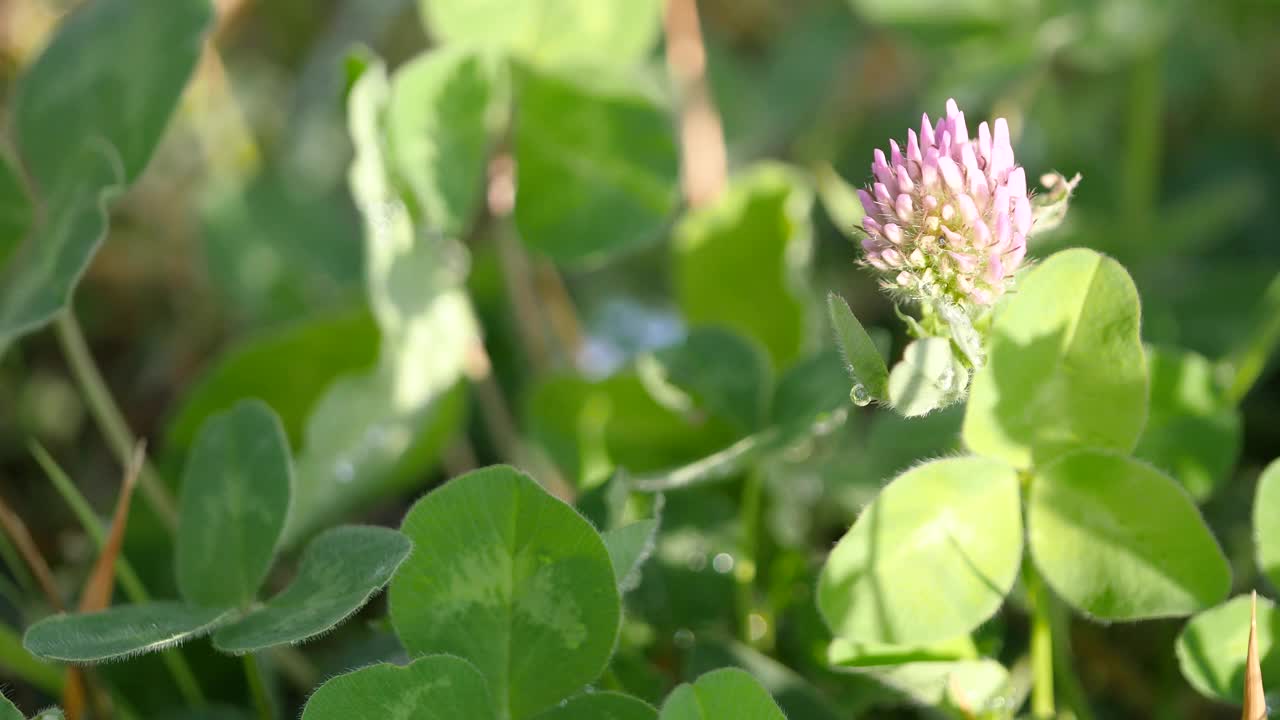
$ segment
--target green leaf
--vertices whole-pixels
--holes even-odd
[[[890,403],[896,411],[907,417],[919,417],[952,404],[963,397],[969,381],[968,371],[954,354],[950,340],[937,337],[926,337],[912,342],[905,348],[902,360],[896,364],[889,376],[888,395]]]
[[[316,402],[335,378],[345,373],[369,367],[375,362],[379,339],[377,329],[367,311],[362,310],[334,316],[311,319],[284,330],[254,338],[226,352],[187,391],[169,426],[165,444],[166,453],[181,455],[189,449],[201,424],[212,414],[226,409],[240,399],[254,397],[263,400],[278,413],[291,445],[300,446],[307,416]]]
[[[662,7],[660,0],[419,0],[423,17],[430,34],[439,41],[496,48],[537,64],[563,66],[596,65],[626,66],[636,64],[648,56],[656,39]]]
[[[124,605],[96,613],[53,616],[37,622],[29,628],[24,638],[24,645],[31,653],[44,658],[74,663],[97,663],[162,650],[208,634],[225,620],[230,613],[227,609],[200,608],[176,602],[154,602],[142,605]]]
[[[805,287],[811,251],[811,220],[812,192],[795,172],[781,165],[762,165],[733,180],[715,204],[689,213],[676,225],[674,240],[674,275],[677,298],[690,324],[720,324],[761,342],[769,352],[775,368],[787,367],[800,353],[806,338],[809,312],[805,305]]]
[[[608,552],[617,577],[618,588],[624,592],[635,588],[640,583],[640,569],[653,552],[660,522],[657,518],[638,521],[603,533],[602,538]]]
[[[286,543],[292,546],[311,532],[382,496],[416,486],[427,467],[461,424],[464,405],[460,389],[466,359],[479,340],[476,321],[465,288],[465,269],[457,243],[435,232],[416,233],[411,215],[393,183],[386,162],[386,126],[390,88],[382,65],[374,64],[359,77],[349,97],[350,127],[357,152],[349,175],[352,194],[365,222],[365,248],[369,302],[382,337],[378,365],[367,374],[346,376],[335,383],[317,405],[307,424],[304,444],[297,456],[296,502],[286,533]]]
[[[625,694],[613,692],[595,692],[576,696],[555,708],[536,716],[536,720],[657,720],[658,714],[656,710],[643,701]]]
[[[978,652],[970,635],[962,635],[933,645],[909,645],[874,643],[855,643],[839,638],[834,639],[828,647],[827,658],[829,665],[845,667],[868,667],[904,664],[914,662],[946,662],[978,659]]]
[[[302,720],[345,720],[374,717],[384,720],[486,720],[495,716],[490,693],[482,676],[471,664],[457,657],[436,655],[418,659],[404,667],[382,663],[338,676],[321,685],[308,700],[302,714]]]
[[[1253,522],[1258,567],[1271,583],[1273,587],[1280,587],[1280,460],[1275,460],[1268,465],[1259,477],[1253,511]]]
[[[25,720],[23,714],[0,692],[0,720]]]
[[[830,555],[819,579],[817,605],[834,634],[854,642],[924,645],[945,641],[972,630],[997,611],[1018,575],[1022,551],[1022,527],[1017,476],[1007,465],[981,457],[940,459],[917,467],[894,479],[864,511]]]
[[[966,445],[977,454],[1002,459],[1021,469],[1043,463],[1064,452],[1083,447],[1109,448],[1129,453],[1135,446],[1145,422],[1148,391],[1145,355],[1139,337],[1139,300],[1131,278],[1117,262],[1088,249],[1073,249],[1057,253],[1020,280],[1020,288],[995,315],[988,364],[975,375],[963,430]]]
[[[41,208],[39,222],[29,228],[25,243],[12,251],[0,271],[0,351],[17,337],[47,324],[67,303],[76,284],[107,232],[106,207],[144,170],[195,65],[212,11],[207,0],[100,0],[67,17],[49,45],[19,81],[11,112],[17,148],[31,185],[32,203]]]
[[[224,652],[235,654],[254,652],[277,645],[299,643],[332,629],[357,611],[388,582],[410,553],[412,545],[402,533],[382,527],[343,526],[328,530],[314,538],[304,552],[297,575],[291,585],[261,608],[218,630],[213,639],[214,646]]]
[[[569,78],[526,69],[519,73],[519,120],[515,132],[517,171],[516,224],[524,241],[561,264],[598,261],[620,252],[635,250],[659,241],[677,202],[678,164],[672,121],[665,108],[631,90],[587,86]]]
[[[0,269],[3,269],[8,258],[17,247],[30,226],[32,218],[32,207],[18,175],[7,157],[0,153]]]
[[[1250,628],[1251,597],[1242,595],[1194,616],[1179,635],[1175,648],[1182,674],[1196,690],[1207,697],[1239,706],[1244,694],[1245,668]],[[1280,647],[1275,642],[1280,636],[1280,611],[1272,601],[1258,596],[1257,645],[1264,679],[1280,677]]]
[[[547,708],[595,678],[604,668],[619,632],[620,600],[608,552],[596,531],[570,507],[548,494],[527,476],[510,467],[496,466],[463,475],[422,498],[406,515],[402,530],[420,550],[409,558],[394,579],[389,592],[390,616],[399,638],[410,653],[452,653],[471,661],[485,676],[504,717],[522,718]]]
[[[666,380],[691,396],[697,405],[732,422],[744,434],[759,429],[765,418],[773,383],[769,358],[758,344],[726,329],[714,327],[694,328],[682,343],[659,351],[656,356],[664,371]]]
[[[1228,400],[1215,375],[1215,365],[1201,355],[1169,348],[1149,347],[1147,353],[1150,376],[1150,403],[1146,425],[1134,454],[1171,474],[1197,501],[1207,499],[1228,476],[1237,461],[1242,445],[1242,420],[1236,407]]]
[[[833,292],[828,295],[828,310],[837,341],[854,386],[851,396],[856,404],[864,404],[871,400],[883,400],[889,397],[889,372],[878,349],[843,298]]]
[[[1222,552],[1189,496],[1171,478],[1143,463],[1110,451],[1091,450],[1072,453],[1038,469],[1031,483],[1028,505],[1028,538],[1031,555],[1050,587],[1066,602],[1095,619],[1119,621],[1190,614],[1222,600],[1230,589],[1231,571]]]
[[[767,691],[747,672],[733,667],[707,673],[699,678],[692,684],[682,684],[673,691],[664,703],[659,716],[661,720],[723,720],[729,718],[736,720],[787,720]]]
[[[909,703],[933,707],[945,704],[957,705],[968,708],[971,714],[1010,708],[1021,704],[1021,699],[1011,697],[1010,672],[996,660],[982,659],[934,662],[908,662],[904,664],[869,668],[848,668],[849,672],[872,678],[902,695]]]
[[[229,607],[251,603],[272,564],[289,509],[293,480],[289,449],[282,427],[271,408],[257,400],[242,400],[229,410],[209,417],[197,436],[184,472],[176,546],[177,580],[180,593],[188,602],[207,607]]]
[[[494,132],[498,69],[494,60],[469,52],[443,48],[426,53],[394,72],[386,117],[388,155],[396,174],[410,188],[417,218],[433,229],[455,237],[464,232],[474,215],[484,182],[489,146]]]

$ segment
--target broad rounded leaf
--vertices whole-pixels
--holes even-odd
[[[795,172],[783,166],[762,165],[735,179],[715,203],[687,214],[676,227],[674,241],[674,275],[677,298],[688,321],[695,324],[720,324],[757,340],[767,347],[775,369],[787,367],[799,354],[806,338],[808,313],[805,303],[805,286],[811,251],[811,220],[812,192]]]
[[[1215,365],[1201,355],[1170,348],[1150,347],[1147,354],[1150,373],[1150,405],[1146,425],[1134,455],[1168,472],[1198,500],[1204,500],[1228,477],[1240,453],[1242,442],[1242,421],[1239,411],[1229,399],[1215,376]]]
[[[937,460],[912,469],[893,480],[861,514],[852,528],[836,546],[823,569],[818,586],[817,605],[834,634],[855,642],[924,645],[945,641],[972,630],[996,612],[1017,577],[1022,557],[1022,525],[1017,476],[1011,467],[988,459],[968,457]]]
[[[1258,567],[1274,587],[1280,588],[1280,460],[1274,460],[1263,472],[1259,478],[1253,512],[1253,520]]]
[[[470,52],[444,48],[425,53],[396,71],[392,79],[386,122],[388,156],[395,172],[410,188],[418,219],[432,228],[454,237],[464,232],[474,213],[482,190],[492,130],[497,68],[493,60]]]
[[[857,397],[864,397],[868,400],[883,400],[889,397],[889,372],[878,349],[843,298],[831,292],[828,296],[828,310],[838,343],[854,386],[855,402],[864,402]],[[858,386],[862,388],[863,395],[858,395]]]
[[[299,643],[329,630],[350,617],[389,581],[411,550],[411,543],[402,533],[382,527],[344,526],[326,531],[313,539],[304,552],[298,573],[291,585],[261,608],[217,631],[213,638],[214,646],[225,653],[243,654],[282,644]]]
[[[16,337],[46,324],[63,308],[107,231],[106,207],[146,166],[202,50],[204,30],[212,14],[208,0],[98,0],[67,16],[51,42],[20,79],[10,114],[18,152],[31,182],[32,203],[41,209],[21,246],[13,250],[0,269],[0,351]]]
[[[188,451],[202,423],[213,413],[227,409],[238,400],[251,397],[262,399],[278,413],[292,445],[301,445],[307,415],[333,380],[345,373],[366,368],[374,363],[379,342],[377,329],[366,310],[308,320],[281,331],[253,338],[222,355],[187,391],[169,426],[165,441],[165,453],[181,455]],[[307,362],[296,362],[303,356]]]
[[[888,387],[888,399],[895,410],[906,417],[918,417],[945,407],[962,398],[969,381],[968,371],[954,354],[950,340],[937,337],[928,337],[913,341],[905,348],[902,360],[895,365],[889,376]]]
[[[963,429],[965,442],[974,453],[1004,460],[1020,468],[1043,463],[1062,453],[1084,447],[1097,447],[1129,452],[1135,447],[1146,418],[1148,390],[1145,353],[1139,338],[1139,298],[1129,274],[1115,261],[1088,249],[1073,249],[1057,253],[1020,280],[1019,291],[997,310],[992,328],[988,364],[975,375]]]
[[[698,678],[694,683],[680,685],[669,695],[663,705],[659,717],[663,720],[787,720],[773,699],[760,683],[751,674],[736,668],[727,668],[708,673]]]
[[[473,662],[488,681],[496,701],[512,717],[524,717],[551,706],[595,678],[605,668],[619,630],[620,600],[610,556],[595,529],[569,506],[550,495],[527,476],[510,467],[496,466],[460,476],[422,498],[406,515],[402,529],[417,549],[393,579],[389,594],[391,621],[407,651],[418,654],[451,653]]]
[[[278,418],[268,406],[257,400],[244,400],[227,411],[208,418],[197,436],[184,471],[176,545],[178,588],[186,601],[206,607],[228,607],[252,603],[273,561],[289,509],[293,479],[289,447]]]
[[[1176,651],[1182,674],[1197,691],[1208,697],[1239,706],[1243,697],[1251,611],[1251,597],[1243,594],[1194,616],[1187,624],[1176,642]],[[1271,600],[1258,596],[1257,638],[1258,650],[1264,679],[1280,678],[1280,645],[1275,644],[1280,635],[1280,611]]]
[[[658,711],[641,700],[621,693],[611,692],[594,692],[573,697],[557,707],[536,716],[535,720],[658,720]]]
[[[590,87],[568,78],[527,69],[519,74],[519,119],[515,132],[517,171],[516,223],[524,242],[560,263],[598,261],[621,251],[634,250],[659,241],[677,201],[678,164],[671,119],[665,109],[644,96],[622,90]]]
[[[177,602],[157,602],[141,605],[124,605],[96,613],[52,616],[36,623],[29,628],[24,638],[24,645],[32,653],[40,657],[74,663],[97,663],[165,649],[207,634],[219,625],[231,613],[225,608],[214,609],[190,606]]]
[[[494,47],[535,63],[560,66],[595,65],[627,66],[643,60],[650,52],[656,39],[662,7],[660,0],[418,0],[429,32],[439,41]]]
[[[1108,451],[1079,451],[1037,469],[1031,484],[1027,514],[1029,546],[1032,558],[1055,593],[1072,606],[1092,617],[1117,621],[1190,614],[1222,600],[1230,589],[1231,572],[1223,553],[1187,493],[1169,477],[1142,462]]]
[[[456,657],[439,655],[420,658],[404,667],[387,664],[378,664],[336,677],[323,684],[309,699],[303,711],[302,720],[351,720],[355,718],[376,718],[384,720],[488,720],[496,716],[485,680],[471,664]]]

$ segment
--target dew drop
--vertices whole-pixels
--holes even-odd
[[[728,553],[720,552],[712,559],[712,567],[717,573],[726,574],[732,571],[734,566],[734,558]]]
[[[856,405],[860,407],[864,407],[871,403],[872,398],[870,394],[862,384],[856,382],[853,386],[850,392],[850,400]]]

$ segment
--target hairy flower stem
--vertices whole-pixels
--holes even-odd
[[[1052,598],[1032,563],[1028,561],[1024,566],[1023,577],[1031,612],[1031,626],[1030,649],[1033,681],[1031,702],[1032,716],[1038,720],[1050,720],[1055,717],[1053,618]]]
[[[55,325],[56,334],[67,361],[95,420],[121,465],[128,465],[137,443],[90,352],[82,331],[72,311],[68,309],[58,315]],[[143,467],[139,477],[139,487],[152,510],[170,532],[176,530],[177,518],[176,503],[172,494],[148,462]]]

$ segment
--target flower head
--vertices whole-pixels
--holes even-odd
[[[1023,168],[1016,166],[1005,119],[995,119],[992,130],[985,121],[979,125],[976,137],[969,138],[964,116],[953,100],[947,100],[947,115],[932,126],[926,113],[919,134],[909,129],[905,152],[891,139],[889,156],[877,148],[871,168],[875,179],[870,190],[858,190],[865,213],[862,263],[878,272],[883,286],[918,300],[934,299],[955,302],[965,306],[989,306],[1005,291],[1025,255],[1027,237],[1032,227],[1032,210]]]

